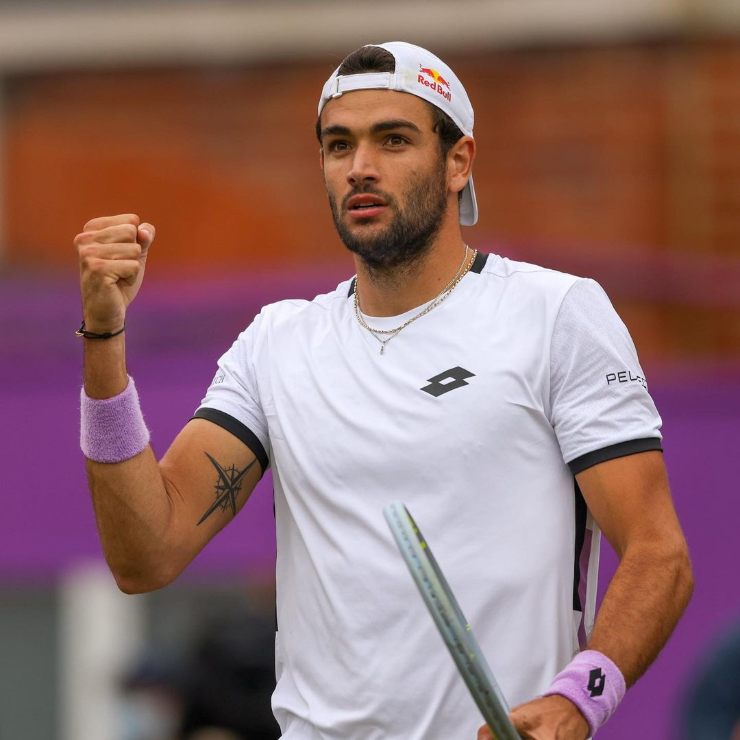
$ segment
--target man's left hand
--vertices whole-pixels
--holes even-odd
[[[512,710],[510,717],[521,737],[527,740],[587,740],[589,731],[588,726],[583,716],[573,703],[560,695],[549,695],[521,705]],[[478,730],[477,740],[496,740],[495,736],[486,725]]]

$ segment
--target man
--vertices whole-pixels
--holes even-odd
[[[126,308],[139,289],[154,229],[131,214],[92,220],[76,238],[81,261],[85,348],[82,439],[103,547],[120,588],[129,593],[155,589],[173,580],[209,540],[235,515],[268,465],[273,467],[277,536],[277,684],[272,705],[285,738],[444,739],[490,737],[417,595],[383,520],[382,508],[402,497],[431,541],[513,710],[512,719],[524,738],[583,740],[609,717],[625,690],[650,666],[690,598],[691,578],[686,545],[673,508],[661,454],[659,422],[628,333],[596,283],[475,251],[465,245],[459,225],[475,223],[473,111],[461,82],[443,61],[417,46],[396,42],[361,48],[346,59],[323,87],[317,125],[323,175],[337,231],[355,259],[356,277],[312,301],[286,301],[265,307],[224,356],[203,403],[158,464],[152,455],[133,384],[126,374],[123,333]],[[622,559],[592,629],[599,532],[603,531]]]

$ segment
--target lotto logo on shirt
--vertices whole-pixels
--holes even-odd
[[[450,85],[438,71],[432,68],[421,67],[418,76],[418,82],[438,93],[450,103],[451,97]]]

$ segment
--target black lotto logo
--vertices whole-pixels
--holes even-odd
[[[602,695],[604,690],[606,676],[600,668],[595,668],[590,671],[589,676],[588,689],[591,697],[594,698]]]
[[[621,384],[630,383],[638,383],[647,390],[647,383],[645,378],[639,375],[635,375],[629,370],[621,370],[623,371],[611,372],[606,374],[607,385],[609,386],[615,383]]]
[[[475,377],[475,374],[459,366],[457,366],[426,380],[429,384],[419,389],[435,397],[438,397],[448,392],[464,386],[469,385],[467,378]]]

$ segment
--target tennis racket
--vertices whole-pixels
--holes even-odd
[[[403,557],[427,607],[463,679],[486,722],[498,740],[522,740],[508,716],[508,707],[474,635],[428,545],[410,513],[402,502],[394,502],[384,508],[383,513]]]

